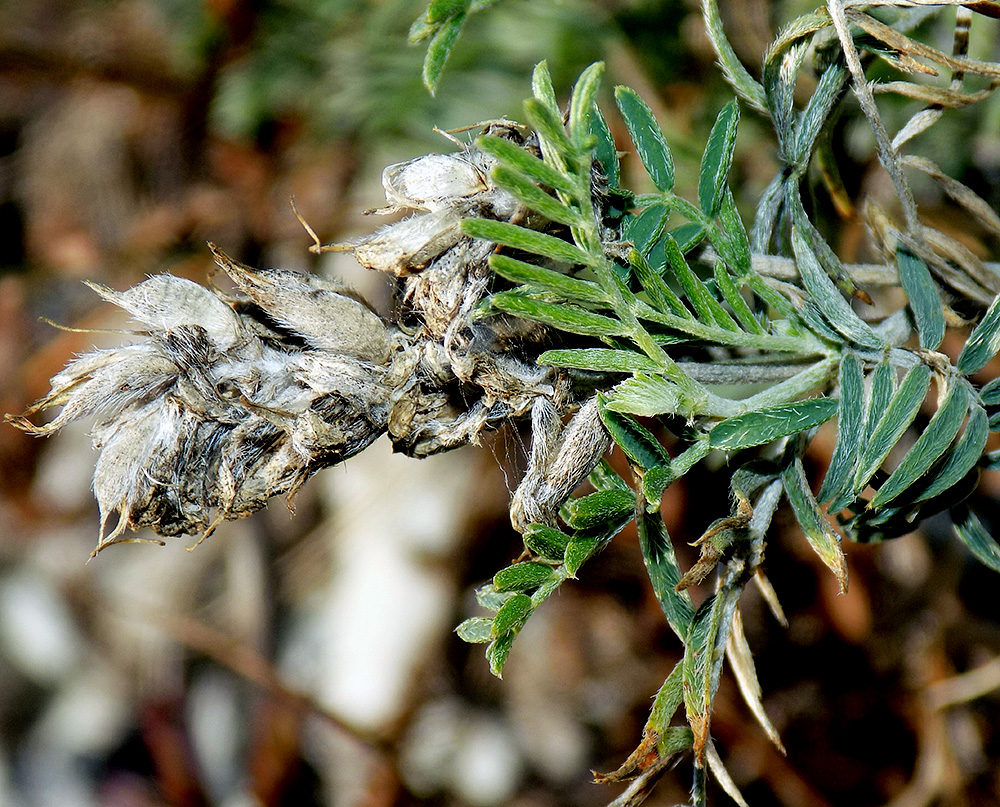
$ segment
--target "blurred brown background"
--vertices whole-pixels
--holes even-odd
[[[491,678],[479,647],[464,646],[450,631],[476,610],[471,591],[521,552],[505,510],[522,465],[526,433],[509,428],[483,447],[419,461],[392,455],[385,442],[310,482],[291,517],[280,501],[250,519],[226,525],[192,554],[179,542],[118,546],[87,564],[99,521],[89,487],[94,458],[84,424],[45,442],[0,425],[0,806],[22,807],[509,805],[536,807],[607,804],[618,790],[589,784],[589,770],[613,770],[636,744],[653,695],[680,653],[652,596],[633,534],[625,532],[536,615],[516,643],[502,683]],[[359,212],[380,203],[382,166],[450,145],[432,131],[519,113],[533,63],[546,57],[563,93],[587,62],[607,59],[609,80],[634,86],[663,120],[685,185],[692,187],[707,127],[731,94],[719,78],[695,2],[509,0],[469,24],[433,100],[420,85],[421,50],[404,44],[420,2],[328,0],[5,0],[0,3],[0,412],[21,412],[74,353],[121,339],[114,333],[60,332],[39,319],[111,331],[125,324],[80,282],[86,278],[121,289],[164,270],[205,283],[213,272],[206,239],[247,263],[336,274],[380,305],[387,294],[381,278],[366,275],[348,258],[317,262],[288,198],[325,240],[344,239],[374,227]],[[790,524],[778,516],[766,566],[790,619],[788,630],[775,624],[753,590],[742,606],[768,710],[790,753],[783,759],[755,725],[730,678],[724,678],[713,724],[721,755],[752,806],[864,805],[986,807],[1000,800],[1000,642],[995,574],[973,563],[941,522],[880,548],[848,546],[852,588],[844,597]],[[1000,113],[988,104],[935,129],[935,160],[994,204],[1000,194]],[[703,467],[669,490],[664,512],[684,564],[712,512],[727,508],[728,478]],[[736,50],[753,67],[779,24],[813,3],[722,2]],[[776,168],[768,123],[745,113],[733,179],[747,213]],[[885,185],[864,128],[848,113],[839,125],[846,181],[852,192],[878,194]],[[865,257],[863,227],[820,199],[832,241],[848,261]],[[683,803],[690,771],[684,762],[661,782],[648,804]],[[996,244],[967,228],[953,234],[995,261]],[[926,217],[948,223],[949,210],[929,189],[920,202]],[[974,40],[982,58],[996,58],[995,25]],[[979,690],[955,688],[954,675],[981,667]],[[1000,522],[987,479],[978,504],[985,517]],[[812,459],[821,466],[834,436],[823,432]]]

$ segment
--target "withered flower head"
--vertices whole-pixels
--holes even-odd
[[[362,265],[387,273],[398,286],[398,322],[388,324],[348,290],[318,276],[244,266],[210,244],[215,259],[240,291],[237,298],[164,273],[123,292],[91,284],[101,296],[128,312],[139,325],[136,343],[83,354],[52,379],[52,391],[11,422],[32,434],[47,435],[80,418],[97,416],[92,435],[98,457],[93,484],[101,515],[101,535],[95,552],[126,539],[125,531],[149,527],[159,535],[210,534],[221,521],[249,515],[279,493],[291,498],[314,472],[359,452],[386,431],[397,449],[418,457],[476,442],[483,430],[533,411],[548,413],[545,450],[534,450],[530,471],[516,498],[516,523],[521,526],[523,512],[548,520],[603,452],[606,440],[591,416],[586,461],[567,468],[567,446],[552,444],[561,417],[574,407],[571,384],[562,372],[537,365],[531,357],[547,338],[544,328],[504,329],[503,337],[472,315],[493,281],[488,261],[495,245],[463,235],[461,220],[473,216],[510,220],[521,215],[516,199],[493,183],[494,158],[472,145],[453,155],[432,154],[387,168],[382,176],[390,211],[414,211],[412,215],[353,243],[318,248],[353,251]],[[506,123],[490,130],[526,149],[536,147]],[[53,407],[63,407],[51,421],[37,427],[25,417]]]

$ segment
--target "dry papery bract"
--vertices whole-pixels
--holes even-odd
[[[317,251],[352,251],[363,266],[393,275],[397,299],[396,321],[386,322],[348,289],[320,276],[245,266],[210,243],[214,258],[240,292],[234,297],[164,273],[122,292],[90,284],[103,297],[126,311],[139,325],[136,343],[95,351],[77,358],[51,380],[51,392],[11,422],[34,435],[50,435],[77,418],[99,416],[91,436],[99,454],[93,484],[101,515],[101,535],[96,550],[130,539],[125,533],[148,527],[161,536],[189,534],[207,537],[221,521],[251,515],[275,495],[286,494],[289,501],[313,473],[358,453],[387,431],[397,450],[418,458],[478,441],[483,430],[531,413],[537,435],[528,473],[515,495],[514,522],[553,522],[559,506],[590,471],[609,445],[593,404],[585,407],[567,434],[583,433],[582,441],[561,439],[561,419],[580,404],[566,371],[536,365],[533,359],[550,340],[548,331],[501,315],[476,319],[475,310],[494,280],[487,262],[496,245],[462,234],[460,221],[468,216],[534,224],[512,195],[494,185],[489,175],[496,159],[471,144],[452,154],[431,154],[387,168],[382,176],[389,207],[380,212],[406,212],[410,215],[352,243],[318,247]],[[485,131],[537,154],[537,143],[514,124],[491,123]],[[25,417],[56,407],[62,410],[45,425],[34,425]]]

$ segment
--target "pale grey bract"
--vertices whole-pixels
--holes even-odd
[[[314,472],[357,454],[386,432],[397,450],[418,458],[478,441],[482,431],[530,413],[534,435],[528,470],[512,500],[511,519],[519,530],[534,522],[554,523],[558,509],[599,460],[610,444],[593,400],[583,405],[565,431],[561,419],[582,403],[566,370],[537,365],[533,360],[550,341],[548,330],[503,315],[477,319],[475,309],[489,291],[492,274],[488,261],[496,245],[462,234],[461,219],[474,216],[531,225],[531,217],[510,193],[494,185],[490,175],[496,159],[471,144],[452,154],[432,154],[386,168],[382,178],[389,206],[380,212],[409,211],[413,214],[353,243],[319,248],[352,251],[362,266],[394,275],[400,303],[396,322],[386,322],[343,286],[319,276],[244,266],[210,243],[214,258],[240,292],[234,297],[164,273],[123,292],[91,284],[100,295],[129,313],[140,326],[137,343],[82,355],[51,380],[52,391],[12,422],[31,433],[45,436],[82,417],[99,417],[91,435],[99,454],[93,479],[102,525],[96,552],[147,526],[160,536],[189,534],[207,537],[221,521],[253,514],[275,495],[293,496]],[[536,153],[538,144],[514,125],[501,122],[488,125],[487,132]],[[61,406],[53,420],[37,427],[24,417]]]

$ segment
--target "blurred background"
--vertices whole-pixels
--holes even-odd
[[[527,433],[511,427],[477,447],[419,461],[391,454],[387,440],[309,482],[291,516],[280,500],[252,518],[227,524],[190,554],[181,540],[118,546],[87,563],[99,525],[90,485],[95,456],[84,423],[41,441],[0,426],[0,806],[21,807],[512,805],[518,807],[606,804],[623,788],[590,784],[590,772],[616,769],[638,741],[653,695],[681,653],[650,590],[633,532],[624,532],[536,614],[515,644],[503,682],[491,678],[480,646],[464,646],[451,630],[477,610],[471,590],[521,553],[505,509],[523,466]],[[327,242],[373,230],[360,211],[380,204],[383,166],[452,146],[433,131],[519,114],[533,64],[547,58],[563,98],[579,70],[598,57],[609,64],[603,105],[619,135],[609,89],[620,82],[636,88],[662,120],[677,161],[681,188],[693,188],[706,132],[731,93],[720,79],[695,0],[510,0],[470,20],[434,99],[420,86],[421,49],[406,46],[407,27],[424,10],[417,0],[0,0],[0,411],[17,413],[48,390],[48,380],[75,353],[116,342],[124,322],[80,282],[86,279],[122,289],[164,271],[205,283],[213,272],[207,239],[246,263],[337,275],[381,307],[388,301],[384,278],[362,272],[349,255],[316,260],[288,199]],[[771,534],[766,567],[791,623],[777,626],[753,589],[741,604],[769,714],[789,751],[783,758],[758,729],[727,674],[719,691],[713,728],[721,755],[752,806],[1000,805],[1000,621],[995,574],[971,561],[944,521],[880,547],[847,546],[852,585],[846,596],[780,513]],[[1000,106],[991,102],[947,117],[922,143],[943,167],[996,206],[1000,198]],[[727,509],[728,477],[703,467],[669,490],[663,508],[684,566],[712,512]],[[721,3],[735,48],[753,71],[778,26],[814,3],[733,0]],[[732,181],[747,215],[777,167],[768,123],[745,111]],[[888,196],[868,131],[849,104],[836,131],[845,182],[852,195]],[[923,215],[986,259],[996,260],[997,243],[956,217],[935,189],[918,187]],[[868,259],[864,226],[816,193],[828,236],[845,260]],[[648,804],[682,803],[691,771],[685,761],[662,779]],[[973,56],[997,58],[995,24],[976,18]],[[985,479],[977,498],[984,517],[999,525],[996,480]],[[809,458],[820,468],[832,450],[833,432],[822,431]],[[938,47],[950,48],[949,13],[928,35]],[[111,333],[60,332],[40,319]],[[637,166],[627,162],[630,188],[645,188]]]

